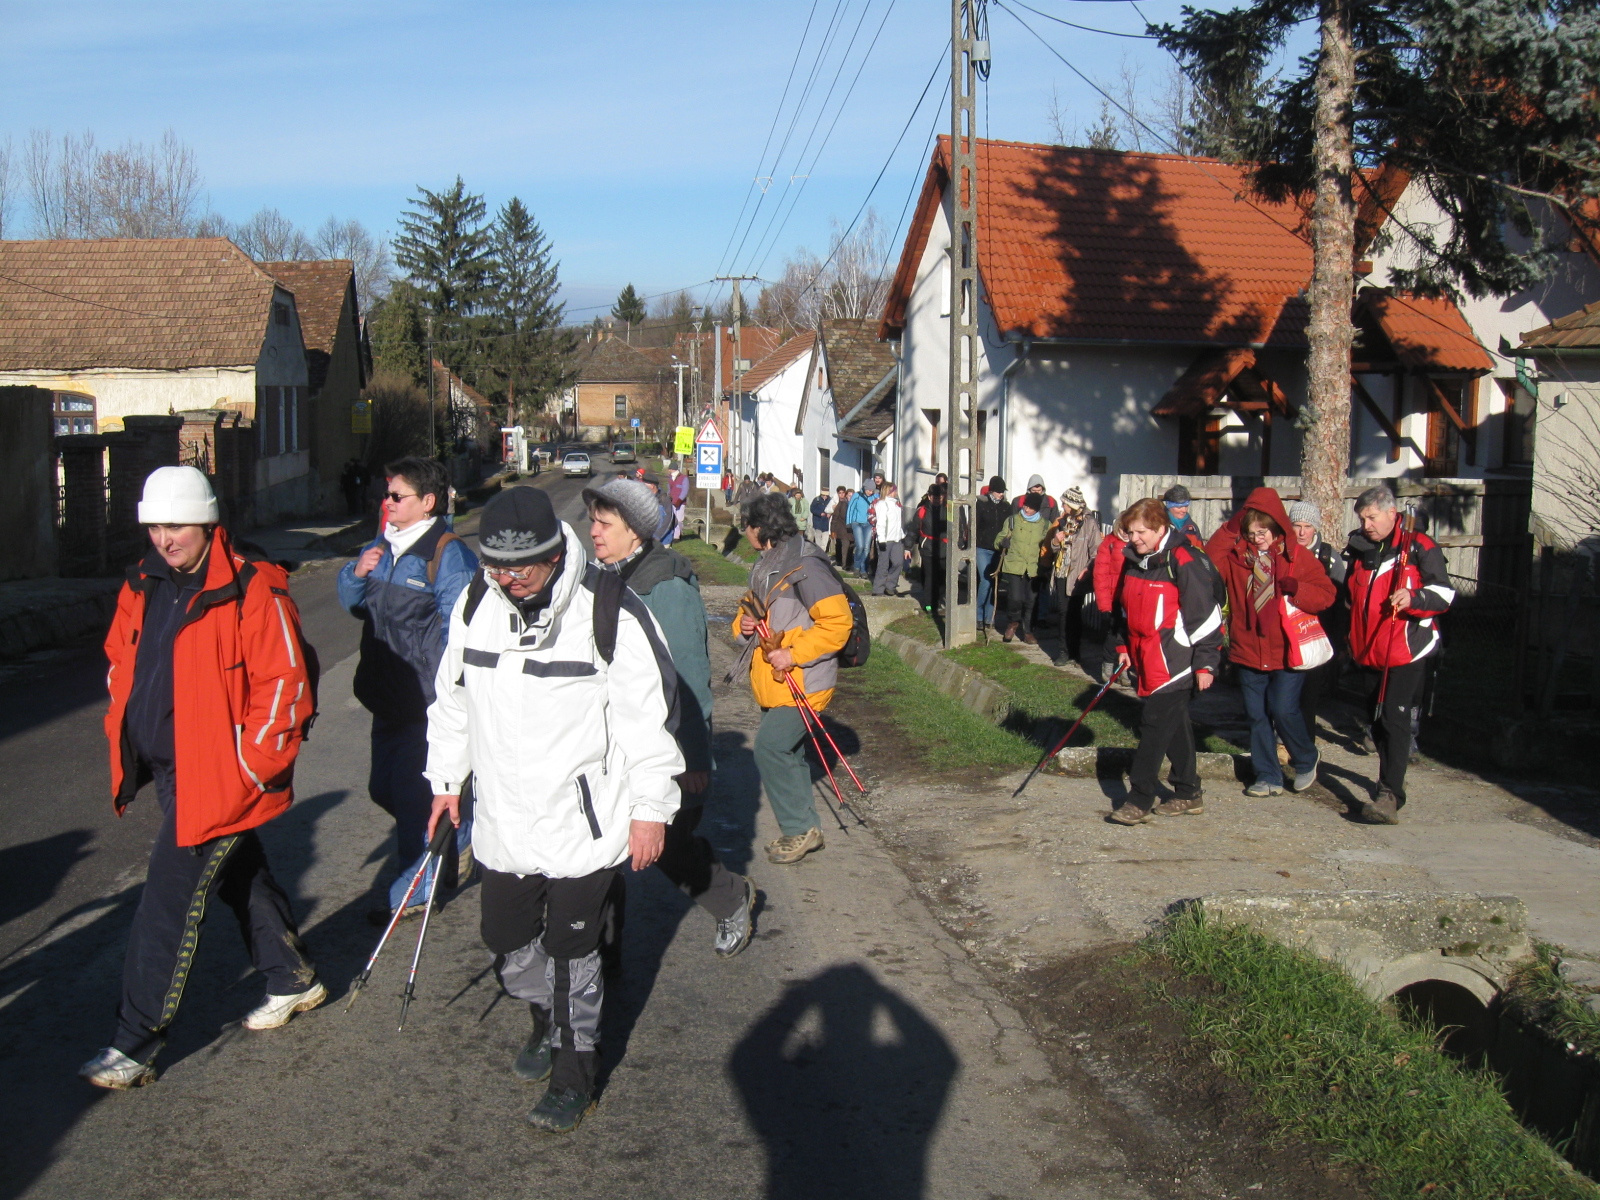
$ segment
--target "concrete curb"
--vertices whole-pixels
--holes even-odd
[[[964,667],[943,655],[940,649],[887,629],[875,638],[943,694],[957,701],[965,709],[996,724],[1007,724],[1014,714],[1027,721],[1007,688],[981,673]],[[1132,765],[1133,748],[1084,746],[1064,749],[1056,757],[1056,773],[1082,778],[1114,778],[1125,776]],[[1196,755],[1199,774],[1205,780],[1251,779],[1247,756],[1215,752],[1201,752]]]
[[[104,634],[114,614],[120,581],[111,580],[105,593],[86,596],[72,602],[51,604],[10,614],[0,618],[0,658],[17,658],[33,651],[60,645],[89,634]]]

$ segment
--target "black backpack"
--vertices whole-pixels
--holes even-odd
[[[871,647],[871,638],[866,611],[859,596],[849,583],[845,581],[831,561],[824,558],[826,564],[843,591],[852,616],[852,628],[845,644],[839,653],[838,660],[840,666],[846,668],[860,667],[868,660]]]
[[[1172,548],[1168,553],[1168,567],[1171,578],[1176,583],[1176,566],[1180,565],[1176,557],[1178,551],[1183,551],[1191,558],[1201,563],[1204,572],[1210,580],[1215,602],[1220,610],[1226,613],[1228,606],[1228,596],[1225,582],[1218,568],[1208,553],[1203,550],[1197,550],[1190,544],[1181,544]]]

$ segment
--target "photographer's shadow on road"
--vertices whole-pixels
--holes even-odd
[[[768,1158],[767,1200],[804,1200],[824,1196],[840,1200],[919,1200],[924,1194],[930,1145],[960,1062],[940,1031],[901,996],[883,986],[862,966],[851,964],[832,967],[812,978],[793,984],[735,1048],[728,1066],[754,1128],[765,1144]]]

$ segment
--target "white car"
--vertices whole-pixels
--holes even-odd
[[[562,468],[565,476],[570,477],[575,476],[592,477],[592,467],[589,455],[581,452],[570,452],[562,459]]]

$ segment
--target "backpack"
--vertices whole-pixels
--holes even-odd
[[[1171,579],[1176,584],[1176,570],[1175,559],[1177,552],[1184,551],[1189,558],[1200,562],[1211,583],[1214,600],[1220,611],[1226,613],[1228,605],[1227,588],[1219,570],[1207,552],[1194,550],[1191,545],[1181,544],[1172,548],[1168,555],[1168,568]]]
[[[866,611],[858,594],[843,578],[830,560],[823,558],[830,572],[843,591],[852,617],[852,628],[838,656],[839,665],[847,669],[862,666],[868,659],[871,647],[871,636]]]
[[[622,598],[627,585],[620,575],[611,571],[597,571],[593,613],[593,626],[596,648],[604,662],[609,666],[614,657]],[[469,625],[479,604],[487,593],[488,580],[482,571],[477,571],[469,584],[463,614],[464,623]]]

